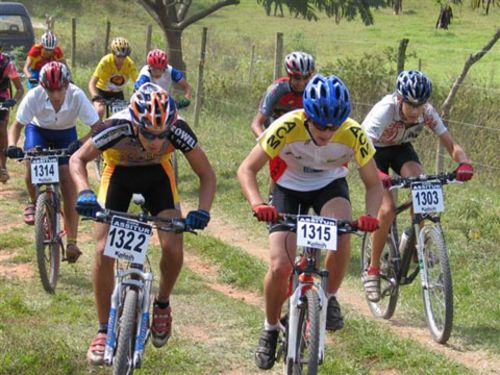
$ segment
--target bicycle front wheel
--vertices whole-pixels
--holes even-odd
[[[59,276],[60,262],[60,242],[57,231],[57,220],[56,209],[51,194],[44,192],[37,197],[35,220],[35,236],[38,268],[41,281],[44,288],[48,293],[54,293]]]
[[[118,342],[113,361],[113,374],[117,375],[132,374],[134,369],[133,366],[133,356],[135,344],[135,333],[137,310],[137,305],[138,295],[137,291],[131,288],[126,288],[123,307],[119,320],[118,329]]]
[[[372,302],[367,299],[368,306],[371,312],[376,318],[389,319],[393,316],[397,304],[399,292],[399,285],[397,279],[397,269],[396,260],[398,257],[398,250],[391,231],[382,252],[380,260],[380,283],[381,297],[378,302]],[[371,237],[373,236],[369,233],[365,233],[363,238],[361,252],[361,270],[362,274],[367,270],[370,263],[372,244]]]
[[[319,352],[320,322],[320,318],[319,295],[315,289],[308,289],[305,295],[306,302],[300,312],[299,319],[297,340],[296,345],[295,362],[288,360],[286,364],[287,374],[292,375],[306,374],[311,375],[317,374],[319,363]]]
[[[420,238],[423,245],[423,256],[421,268],[422,278],[427,281],[422,283],[423,298],[426,317],[428,327],[435,341],[442,344],[446,343],[450,336],[452,328],[453,316],[453,294],[451,272],[447,249],[440,223],[427,223],[420,231]]]

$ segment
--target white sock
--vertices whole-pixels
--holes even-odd
[[[273,325],[268,322],[267,319],[265,319],[264,324],[264,330],[269,331],[274,331],[279,329],[279,325],[278,323]]]

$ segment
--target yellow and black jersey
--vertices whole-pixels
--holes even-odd
[[[361,168],[373,157],[375,152],[374,147],[359,123],[349,118],[333,133],[328,145],[319,146],[314,143],[305,123],[306,115],[302,108],[288,113],[276,120],[263,134],[259,142],[265,153],[272,159],[271,166],[271,174],[274,181],[280,186],[297,191],[310,191],[319,189],[327,185],[336,179],[346,176],[348,172],[347,163],[353,159]]]

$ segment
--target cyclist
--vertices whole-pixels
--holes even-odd
[[[52,31],[46,31],[41,37],[41,43],[33,45],[28,53],[23,70],[27,80],[28,90],[38,85],[39,74],[42,67],[50,61],[59,61],[65,63],[64,55],[62,49],[57,44],[57,39],[55,35]]]
[[[7,55],[0,52],[0,101],[5,105],[13,105],[19,101],[24,96],[24,89],[18,72],[14,64]],[[10,111],[7,107],[7,109],[0,110],[0,182],[5,183],[10,179],[6,166],[6,157],[5,153],[7,145],[7,127],[9,120]],[[13,98],[11,93],[10,86],[11,80],[16,88],[16,92]]]
[[[414,177],[423,173],[422,166],[412,144],[424,128],[428,128],[436,134],[448,152],[459,165],[456,169],[456,179],[462,181],[466,181],[472,178],[474,172],[470,161],[461,147],[454,141],[437,112],[428,101],[432,91],[432,84],[430,79],[419,70],[402,71],[397,77],[396,88],[395,92],[386,96],[374,106],[363,121],[362,126],[374,144],[376,149],[375,160],[385,187],[389,184],[389,168],[402,177]],[[395,216],[395,203],[390,192],[385,190],[378,216],[380,227],[373,235],[372,242],[373,246],[370,264],[363,277],[365,293],[369,301],[376,302],[380,300],[380,280],[379,273],[381,253],[385,244],[391,224]]]
[[[9,130],[9,146],[7,150],[7,156],[11,158],[22,158],[24,154],[23,150],[16,146],[20,136],[21,130],[25,126],[25,133],[24,150],[30,150],[38,146],[44,148],[52,147],[57,148],[68,148],[70,153],[75,151],[81,142],[77,139],[76,120],[80,119],[86,125],[94,126],[100,121],[90,102],[82,90],[70,82],[70,74],[66,66],[59,62],[50,62],[42,68],[40,73],[39,86],[29,91],[20,103],[16,116],[16,120]],[[81,254],[77,244],[78,215],[74,208],[76,200],[76,190],[69,174],[68,159],[59,158],[59,174],[64,206],[64,218],[67,235],[67,242],[66,253],[68,262],[72,263],[76,261]],[[31,170],[28,162],[26,168],[25,180],[31,201],[24,210],[23,216],[25,224],[34,225],[36,191],[31,182]],[[88,134],[82,140],[89,136]]]
[[[173,98],[158,86],[147,82],[135,92],[131,99],[129,110],[117,113],[96,128],[92,136],[70,160],[70,168],[78,190],[77,209],[82,216],[94,216],[101,206],[111,210],[127,211],[133,193],[140,193],[145,197],[146,206],[153,216],[180,217],[179,199],[172,167],[170,163],[170,155],[176,148],[183,152],[200,181],[199,208],[187,214],[187,223],[194,229],[204,229],[210,220],[209,212],[215,192],[216,185],[214,172],[194,133],[186,122],[178,116]],[[160,281],[158,293],[155,299],[151,331],[153,346],[162,347],[171,335],[172,319],[169,298],[183,263],[182,234],[158,231],[162,253],[160,264]],[[113,271],[114,259],[103,256],[109,225],[97,223],[95,227],[96,243],[96,253],[93,269],[93,284],[99,325],[97,334],[86,353],[89,364],[102,365],[107,329],[107,324],[114,281]],[[90,188],[85,165],[102,152],[106,163],[97,198]]]
[[[269,87],[261,100],[258,111],[251,123],[251,129],[255,136],[259,137],[263,130],[268,127],[271,122],[287,112],[297,109],[302,108],[302,96],[305,86],[315,71],[315,62],[313,57],[305,52],[295,51],[286,56],[284,62],[285,68],[287,72],[287,76],[279,78]]]
[[[101,120],[105,112],[105,105],[104,100],[109,99],[115,99],[124,100],[124,96],[123,89],[129,80],[135,81],[138,75],[136,65],[130,57],[131,51],[130,45],[127,39],[121,37],[117,37],[111,41],[111,48],[112,52],[106,55],[101,59],[88,83],[88,88],[95,108]]]
[[[168,64],[168,58],[165,52],[159,49],[152,49],[147,56],[147,64],[141,68],[138,79],[136,81],[134,86],[136,90],[146,82],[151,82],[156,84],[168,92],[172,94],[172,84],[174,83],[180,86],[186,99],[190,100],[192,99],[191,88],[185,78],[184,74],[180,71]]]
[[[291,260],[295,258],[295,236],[290,236],[289,228],[275,223],[279,213],[306,214],[311,206],[320,216],[351,220],[351,207],[349,199],[349,189],[345,177],[348,172],[347,163],[353,159],[359,166],[359,173],[366,189],[366,214],[358,219],[360,230],[373,231],[378,223],[376,217],[383,191],[373,158],[374,148],[359,124],[348,117],[351,110],[348,89],[340,79],[334,75],[327,77],[316,75],[308,82],[303,95],[304,108],[287,113],[274,122],[261,136],[258,143],[238,168],[238,177],[243,193],[251,205],[254,215],[261,221],[271,222],[269,239],[270,245],[270,265],[264,281],[264,290],[266,306],[266,317],[255,355],[256,365],[262,369],[270,369],[274,364],[281,307],[286,299],[288,283],[293,265]],[[329,251],[326,257],[326,267],[330,272],[327,289],[328,299],[326,328],[331,331],[343,328],[343,319],[336,296],[349,262],[350,235],[340,235],[338,241],[338,252]],[[275,183],[272,194],[272,204],[266,204],[258,189],[256,175],[268,160],[277,157],[282,160],[283,169],[271,176]]]

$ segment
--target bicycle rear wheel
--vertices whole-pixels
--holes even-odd
[[[398,257],[398,250],[391,230],[386,243],[382,251],[380,262],[380,277],[381,299],[377,302],[372,302],[367,299],[368,306],[372,314],[376,317],[384,319],[390,319],[393,315],[397,304],[399,292],[399,285],[397,279],[397,266],[395,261]],[[361,252],[361,266],[362,274],[367,270],[370,263],[372,244],[371,237],[373,236],[369,233],[365,233],[363,238]]]
[[[420,238],[423,244],[423,262],[421,271],[427,282],[427,286],[423,285],[422,290],[427,323],[429,329],[435,341],[442,344],[446,343],[450,336],[452,328],[453,318],[453,294],[451,273],[447,249],[443,235],[442,229],[440,223],[428,223],[420,230]]]
[[[138,292],[131,288],[126,288],[123,307],[119,320],[118,329],[118,342],[113,361],[113,374],[117,375],[132,374],[134,369],[133,366],[133,356],[135,344],[135,334],[137,310]]]
[[[299,318],[295,357],[296,361],[294,362],[288,359],[286,365],[286,374],[291,375],[307,374],[312,375],[317,374],[319,363],[319,352],[320,322],[320,318],[319,295],[315,289],[308,289],[305,295],[306,302],[300,312]]]
[[[57,231],[57,216],[55,211],[55,207],[52,196],[47,192],[43,192],[37,197],[35,220],[35,236],[38,268],[41,281],[45,290],[50,293],[54,292],[58,281],[60,265],[60,242]]]

